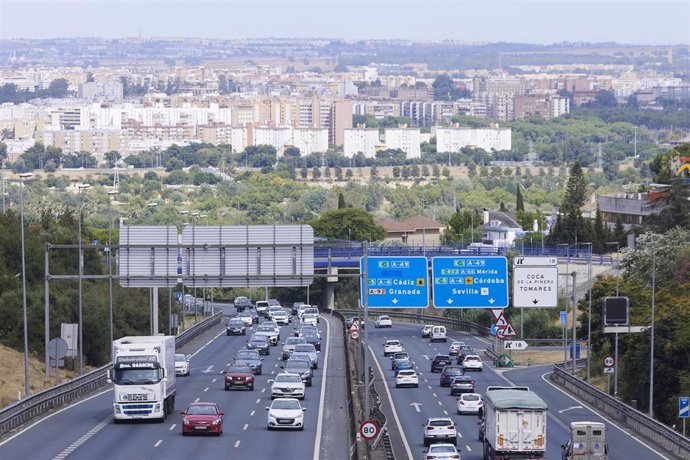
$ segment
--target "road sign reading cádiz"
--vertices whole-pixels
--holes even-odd
[[[606,356],[604,360],[604,366],[607,367],[613,367],[615,363],[615,360],[613,356]]]
[[[379,432],[379,427],[377,423],[373,420],[366,420],[360,424],[359,430],[361,435],[364,439],[368,441],[372,440],[376,438]]]
[[[364,266],[364,257],[360,258],[360,269],[361,273],[367,272],[367,298],[365,302],[363,289],[360,282],[360,296],[362,304],[372,308],[427,308],[429,303],[429,295],[427,278],[428,265],[426,257],[398,257],[394,256],[382,257],[376,256],[367,258],[367,267]]]

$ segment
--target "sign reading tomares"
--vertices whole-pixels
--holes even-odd
[[[558,275],[557,258],[545,257],[516,257],[513,261],[513,307],[553,307],[557,306],[558,300]]]

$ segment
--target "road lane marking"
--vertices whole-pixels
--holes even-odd
[[[267,388],[262,388],[261,393],[265,393],[266,389]]]
[[[174,429],[176,426],[176,424],[172,424],[169,429],[169,431],[175,430]]]
[[[256,402],[256,404],[259,404],[261,400],[259,399],[257,399]]]
[[[437,397],[437,395],[434,391],[432,394],[433,397]]]
[[[211,365],[209,366],[204,370],[200,372],[204,373],[208,373],[212,372],[212,370],[214,366],[215,365]]]
[[[320,445],[321,441],[323,420],[324,415],[326,380],[327,382],[328,357],[331,350],[331,342],[330,321],[326,320],[326,340],[325,349],[326,353],[323,360],[322,378],[319,403],[319,409],[317,417],[317,424],[314,448],[313,459],[316,460],[320,459]]]
[[[253,409],[250,414],[250,416],[254,416],[255,412]]]
[[[441,401],[437,401],[438,405],[441,406],[443,405]]]
[[[159,440],[154,444],[154,448],[157,448],[163,441],[164,440]]]
[[[209,388],[210,387],[207,387],[202,391],[207,392],[208,392]]]
[[[248,424],[244,424],[243,429],[244,430],[246,431],[248,427]]]
[[[598,416],[608,424],[612,425],[628,436],[636,441],[656,454],[661,458],[666,460],[670,460],[669,457],[664,456],[662,453],[654,449],[618,425],[602,415],[597,411],[593,409],[582,401],[580,401],[551,382],[545,377],[553,372],[547,372],[541,376],[542,380],[552,387],[576,402],[582,404],[587,409]],[[561,424],[563,423],[549,412],[548,415],[552,417]]]
[[[62,460],[64,459],[85,442],[87,441],[101,430],[106,427],[109,423],[111,416],[108,416],[107,418],[96,425],[65,449],[56,456],[55,456],[53,460]]]
[[[444,415],[448,416],[449,415],[447,411],[445,410],[443,411]]]
[[[240,439],[239,441],[238,439],[234,445],[235,448],[239,447],[240,443]]]
[[[367,345],[368,348],[373,356],[373,360],[376,365],[379,372],[382,377],[382,381],[386,390],[387,395],[391,410],[395,420],[403,442],[406,452],[408,458],[414,458],[405,434],[402,428],[402,425],[397,413],[388,384],[375,352],[371,347],[372,346]]]
[[[195,402],[195,403],[200,401],[200,397],[197,397],[194,402]]]
[[[213,378],[215,379],[212,379],[212,383],[215,383],[217,380],[217,378]]]

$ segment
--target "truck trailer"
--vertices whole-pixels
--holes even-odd
[[[113,406],[115,423],[127,420],[156,420],[163,422],[174,410],[176,390],[175,359],[175,336],[134,336],[124,337],[113,342],[113,367],[108,373],[108,382],[113,384]]]
[[[483,460],[540,459],[545,457],[546,449],[546,438],[547,404],[535,393],[523,388],[518,389],[498,388],[487,391],[483,397],[484,404],[482,418],[480,423],[479,440],[483,442]]]
[[[571,436],[567,443],[561,446],[562,450],[562,460],[608,460],[608,448],[606,440],[606,428],[604,424],[600,422],[579,421],[570,423],[570,428]]]

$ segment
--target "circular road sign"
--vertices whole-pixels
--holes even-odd
[[[359,337],[359,332],[356,330],[354,330],[350,332],[350,336],[352,340],[357,340]]]
[[[607,367],[613,367],[615,363],[615,360],[613,356],[606,356],[604,359],[604,366]]]
[[[50,358],[54,360],[59,360],[65,357],[67,353],[68,349],[68,344],[64,339],[60,338],[53,338],[48,345],[48,353]]]
[[[359,430],[361,435],[364,439],[368,441],[372,440],[376,438],[379,432],[379,427],[377,423],[373,420],[366,420],[360,424]]]

